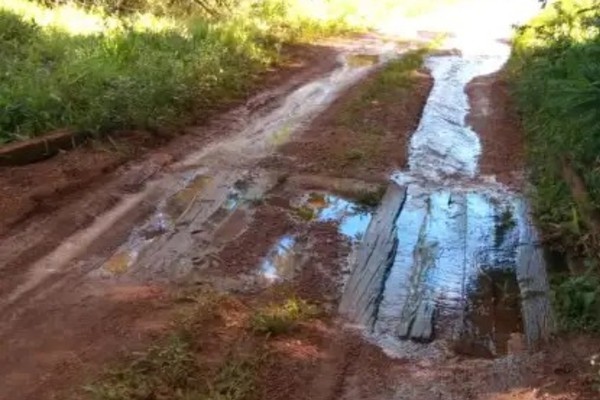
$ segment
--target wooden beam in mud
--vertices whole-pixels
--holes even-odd
[[[550,289],[547,276],[546,265],[542,247],[538,242],[538,236],[527,207],[523,207],[520,211],[523,223],[521,235],[522,245],[518,247],[517,258],[517,278],[521,294],[521,304],[525,335],[529,349],[534,349],[541,343],[547,341],[556,330],[556,325],[550,300]]]
[[[356,323],[370,328],[374,324],[378,305],[381,298],[386,276],[393,262],[398,242],[396,222],[406,198],[406,189],[392,182],[388,187],[380,205],[368,228],[363,240],[358,250],[352,273],[346,285],[340,305],[340,313]]]
[[[424,300],[421,299],[417,304],[415,313],[409,316],[404,316],[399,325],[397,331],[398,336],[402,339],[409,339],[418,342],[429,342],[433,340],[434,330],[434,320],[435,306],[432,301]]]

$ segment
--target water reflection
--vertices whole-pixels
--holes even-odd
[[[510,199],[484,192],[453,192],[442,190],[430,192],[411,187],[406,202],[398,220],[398,248],[379,310],[377,329],[383,333],[394,333],[400,325],[406,325],[406,319],[416,320],[422,303],[429,303],[435,306],[437,313],[446,315],[453,314],[460,315],[467,305],[473,288],[469,283],[483,269],[512,267],[513,276],[519,233],[515,225],[505,227],[503,243],[498,247],[494,228],[499,214],[510,207]],[[414,338],[409,329],[403,336]],[[458,330],[463,321],[458,321]]]
[[[372,211],[353,202],[338,196],[328,194],[316,193],[311,193],[302,203],[304,208],[310,212],[311,219],[323,222],[334,221],[339,222],[339,232],[351,239],[356,240],[360,240],[366,231],[372,218]]]
[[[296,263],[296,256],[299,254],[295,251],[296,241],[295,236],[287,235],[279,239],[278,241],[269,252],[262,263],[260,269],[261,274],[268,282],[274,282],[291,277],[293,275]]]

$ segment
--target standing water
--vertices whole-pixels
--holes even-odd
[[[511,50],[508,46],[494,39],[490,39],[476,49],[463,47],[462,56],[432,56],[425,62],[435,81],[418,128],[412,137],[409,150],[409,169],[395,174],[392,179],[406,189],[395,225],[389,232],[395,243],[382,249],[369,245],[369,235],[379,237],[382,233],[381,226],[371,225],[362,251],[370,256],[377,251],[389,252],[376,266],[369,258],[363,263],[360,256],[342,299],[341,311],[369,329],[374,340],[388,351],[403,356],[430,351],[432,347],[415,344],[441,339],[454,344],[455,350],[477,356],[494,356],[508,353],[511,339],[523,334],[530,346],[545,338],[553,328],[548,295],[549,291],[542,252],[524,199],[491,179],[485,179],[478,174],[478,163],[482,150],[478,135],[465,121],[470,108],[465,88],[474,78],[499,71],[507,61]]]

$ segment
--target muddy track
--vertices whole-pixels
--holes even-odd
[[[222,317],[202,327],[199,337],[207,343],[198,358],[222,357],[238,341],[248,341],[248,333],[229,320],[285,290],[319,305],[325,314],[288,336],[266,340],[271,360],[259,373],[258,392],[264,399],[472,399],[593,398],[589,371],[581,366],[582,346],[563,344],[569,353],[547,350],[532,352],[550,338],[553,328],[543,256],[521,187],[523,170],[520,131],[500,73],[508,48],[491,32],[473,49],[454,38],[461,51],[426,58],[426,68],[406,76],[410,84],[386,99],[361,99],[389,60],[403,55],[407,48],[376,36],[336,42],[336,57],[317,51],[308,57],[314,62],[296,75],[286,76],[242,105],[129,162],[110,154],[85,148],[33,166],[11,169],[1,177],[10,189],[29,179],[23,192],[0,211],[16,217],[2,221],[0,263],[0,399],[84,398],[80,387],[123,353],[141,349],[166,333],[186,296],[182,291],[215,291],[228,293],[232,302],[217,308]],[[31,187],[46,180],[54,182],[36,192]],[[587,352],[599,343],[587,342]]]
[[[286,222],[280,207],[251,207],[254,203],[279,186],[282,173],[254,168],[257,162],[274,150],[287,136],[327,106],[342,92],[378,66],[349,65],[346,58],[353,53],[378,52],[383,48],[392,55],[398,50],[371,39],[342,45],[334,58],[316,52],[318,61],[273,89],[260,93],[245,104],[200,127],[135,161],[127,163],[111,172],[121,161],[109,155],[107,163],[97,159],[90,164],[109,165],[106,170],[80,169],[76,161],[87,157],[85,148],[33,166],[7,169],[8,189],[29,175],[31,186],[46,179],[57,187],[41,188],[41,195],[24,191],[5,207],[7,215],[14,212],[15,218],[4,221],[0,252],[2,256],[0,295],[2,352],[2,398],[43,398],[72,385],[72,380],[89,376],[120,349],[140,346],[163,329],[170,319],[169,308],[171,302],[164,288],[173,283],[193,283],[218,282],[217,287],[240,290],[240,281],[232,271],[229,279],[219,267],[226,261],[229,267],[254,265],[267,252],[279,231],[271,229],[263,236],[251,235],[252,242],[232,241],[245,231],[263,228],[270,219],[281,226],[281,233],[294,225],[294,221]],[[326,238],[332,234],[316,226],[297,239],[305,244],[317,237]],[[335,285],[326,284],[313,295],[321,297],[327,292],[336,293]],[[319,275],[305,274],[299,281],[325,283]],[[344,252],[336,250],[329,257],[342,257]],[[353,183],[340,182],[340,186],[352,187]],[[85,178],[96,179],[92,184],[84,183]],[[337,240],[336,232],[330,240],[333,246]],[[44,168],[57,174],[43,174]]]

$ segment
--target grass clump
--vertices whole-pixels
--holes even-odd
[[[146,399],[153,398],[188,399],[201,393],[203,386],[199,373],[200,368],[188,344],[177,336],[173,336],[164,344],[151,347],[148,351],[141,354],[128,365],[108,372],[102,381],[86,388],[92,399],[101,400]]]
[[[215,349],[214,341],[207,339],[213,337],[215,329],[220,331],[228,318],[238,318],[242,321],[249,310],[234,298],[209,291],[205,292],[186,291],[177,296],[177,302],[182,305],[181,315],[177,318],[171,335],[143,352],[132,354],[130,361],[108,371],[94,383],[84,388],[91,400],[133,400],[137,399],[202,400],[251,400],[256,398],[257,384],[261,364],[269,355],[261,341],[247,340],[247,325],[242,323],[238,326],[228,326],[228,330],[231,335],[230,341],[224,340]],[[204,354],[208,349],[210,356]]]
[[[600,2],[596,0],[563,0],[553,4],[527,25],[517,30],[510,67],[516,101],[522,116],[535,191],[532,196],[534,209],[545,237],[555,249],[568,254],[572,263],[581,264],[570,270],[585,269],[590,271],[583,275],[571,275],[567,271],[554,277],[555,306],[563,326],[568,329],[589,329],[600,325],[599,293],[600,287],[598,260],[599,243],[597,222],[591,217],[599,211],[600,203],[600,90]]]
[[[257,371],[265,356],[257,351],[249,355],[237,350],[229,355],[215,373],[211,373],[210,367],[202,364],[189,343],[177,336],[173,336],[164,344],[155,346],[140,355],[128,365],[108,372],[100,381],[85,388],[91,399],[102,400],[168,399],[173,400],[250,400],[256,398]]]
[[[364,110],[379,104],[395,100],[399,96],[405,95],[414,83],[414,73],[423,66],[424,58],[428,51],[427,49],[421,49],[419,50],[411,51],[399,58],[388,63],[364,88],[359,97],[355,99],[345,110],[341,117],[341,123],[344,125],[354,129],[361,129],[367,132],[372,131],[379,132],[378,128],[364,124],[364,119],[360,117]]]
[[[354,195],[354,199],[357,205],[361,209],[373,209],[379,206],[387,190],[386,186],[382,185],[374,190],[364,190],[360,191]]]
[[[274,336],[287,333],[295,329],[299,322],[316,316],[319,312],[317,307],[307,302],[296,297],[292,297],[281,304],[271,305],[257,311],[253,316],[251,320],[251,326],[254,332]]]
[[[397,134],[398,124],[402,124],[405,120],[399,117],[409,106],[412,93],[417,84],[422,82],[423,77],[417,73],[422,67],[428,49],[407,52],[399,59],[390,62],[360,86],[355,94],[349,98],[333,121],[334,128],[345,135],[350,135],[350,139],[341,146],[333,160],[340,168],[364,167],[376,163],[384,157],[381,153],[386,150],[385,143],[389,142],[391,136]]]

